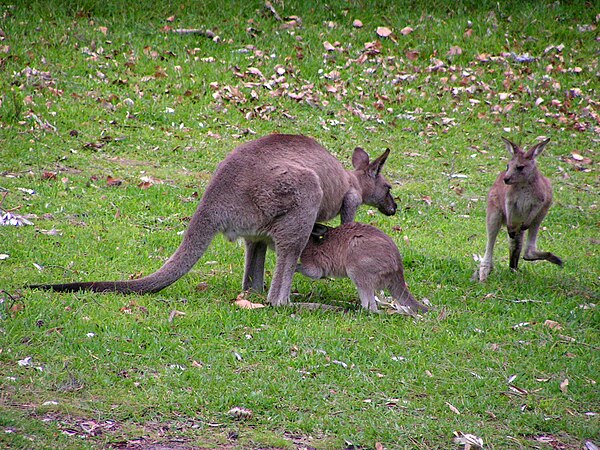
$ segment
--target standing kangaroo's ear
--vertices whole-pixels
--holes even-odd
[[[529,149],[525,156],[525,157],[529,159],[533,159],[537,157],[540,153],[541,154],[544,149],[549,142],[550,140],[549,138],[535,145]]]
[[[371,163],[369,164],[368,173],[370,176],[374,178],[378,176],[382,168],[385,163],[390,152],[389,148],[384,151],[385,152]]]
[[[360,147],[356,147],[353,154],[352,158],[352,162],[353,166],[356,170],[361,170],[366,169],[369,164],[369,157],[367,153]]]
[[[519,146],[518,145],[503,137],[501,138],[504,142],[507,150],[511,156],[514,156],[518,154],[523,152]]]

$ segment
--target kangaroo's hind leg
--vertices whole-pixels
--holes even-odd
[[[270,225],[270,235],[274,244],[276,255],[276,265],[268,295],[268,300],[272,306],[287,305],[289,301],[293,276],[296,271],[299,258],[309,239],[316,219],[323,195],[318,178],[310,172],[304,171],[293,173],[287,171],[287,182],[276,191],[284,213],[279,215]],[[298,184],[296,180],[301,180],[300,185],[291,190],[288,186]]]
[[[245,270],[243,282],[243,290],[251,290],[259,293],[264,291],[264,269],[267,247],[267,243],[264,241],[252,241],[247,239],[245,241],[246,251]]]
[[[531,225],[528,231],[527,236],[527,240],[524,254],[523,259],[528,261],[541,260],[546,260],[552,263],[557,265],[562,266],[563,264],[561,259],[555,255],[549,252],[539,251],[537,248],[537,237],[540,225],[541,220]]]
[[[508,233],[509,235],[509,240],[510,260],[509,264],[510,268],[514,271],[518,271],[518,264],[521,253],[523,241],[524,231],[520,228],[516,230],[509,229]]]
[[[487,240],[485,253],[480,263],[479,270],[473,276],[474,280],[478,278],[480,282],[484,282],[487,279],[493,268],[493,254],[494,248],[498,234],[503,223],[503,217],[502,212],[488,208],[486,218]]]

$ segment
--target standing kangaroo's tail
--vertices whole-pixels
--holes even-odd
[[[66,292],[85,290],[97,292],[117,292],[125,294],[134,293],[152,293],[157,292],[172,284],[188,272],[203,255],[217,231],[213,221],[205,217],[199,206],[184,235],[182,243],[171,257],[166,261],[162,267],[152,274],[139,279],[120,281],[81,282],[58,284],[29,285],[30,288]]]

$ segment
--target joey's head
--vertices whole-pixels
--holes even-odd
[[[352,161],[355,170],[354,171],[362,191],[363,202],[368,205],[375,207],[384,214],[390,216],[395,214],[397,208],[397,204],[391,194],[391,185],[381,174],[381,170],[389,154],[390,150],[388,149],[380,156],[371,162],[367,153],[361,148],[357,147],[354,151]]]
[[[502,138],[508,151],[512,158],[508,163],[506,171],[503,180],[505,184],[509,185],[526,184],[530,184],[538,177],[539,173],[536,163],[536,158],[543,150],[549,141],[549,138],[533,146],[526,152],[520,147],[507,139]]]
[[[322,242],[326,235],[332,228],[326,225],[318,223],[315,223],[312,230],[310,240],[309,242],[316,244],[322,243]]]

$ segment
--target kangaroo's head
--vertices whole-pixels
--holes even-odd
[[[383,166],[389,154],[390,150],[388,149],[380,156],[371,162],[367,153],[361,148],[357,147],[354,151],[352,158],[352,162],[362,191],[363,202],[368,205],[375,207],[384,214],[390,216],[396,213],[397,205],[391,194],[391,185],[380,173]]]
[[[509,185],[522,184],[528,184],[534,181],[539,174],[535,159],[543,150],[548,143],[550,139],[547,139],[533,146],[526,152],[520,147],[507,139],[502,138],[511,157],[509,162],[503,179],[505,184]]]
[[[325,235],[333,228],[326,225],[318,223],[313,224],[313,229],[311,233],[311,238],[310,238],[313,243],[321,243],[325,236]]]

